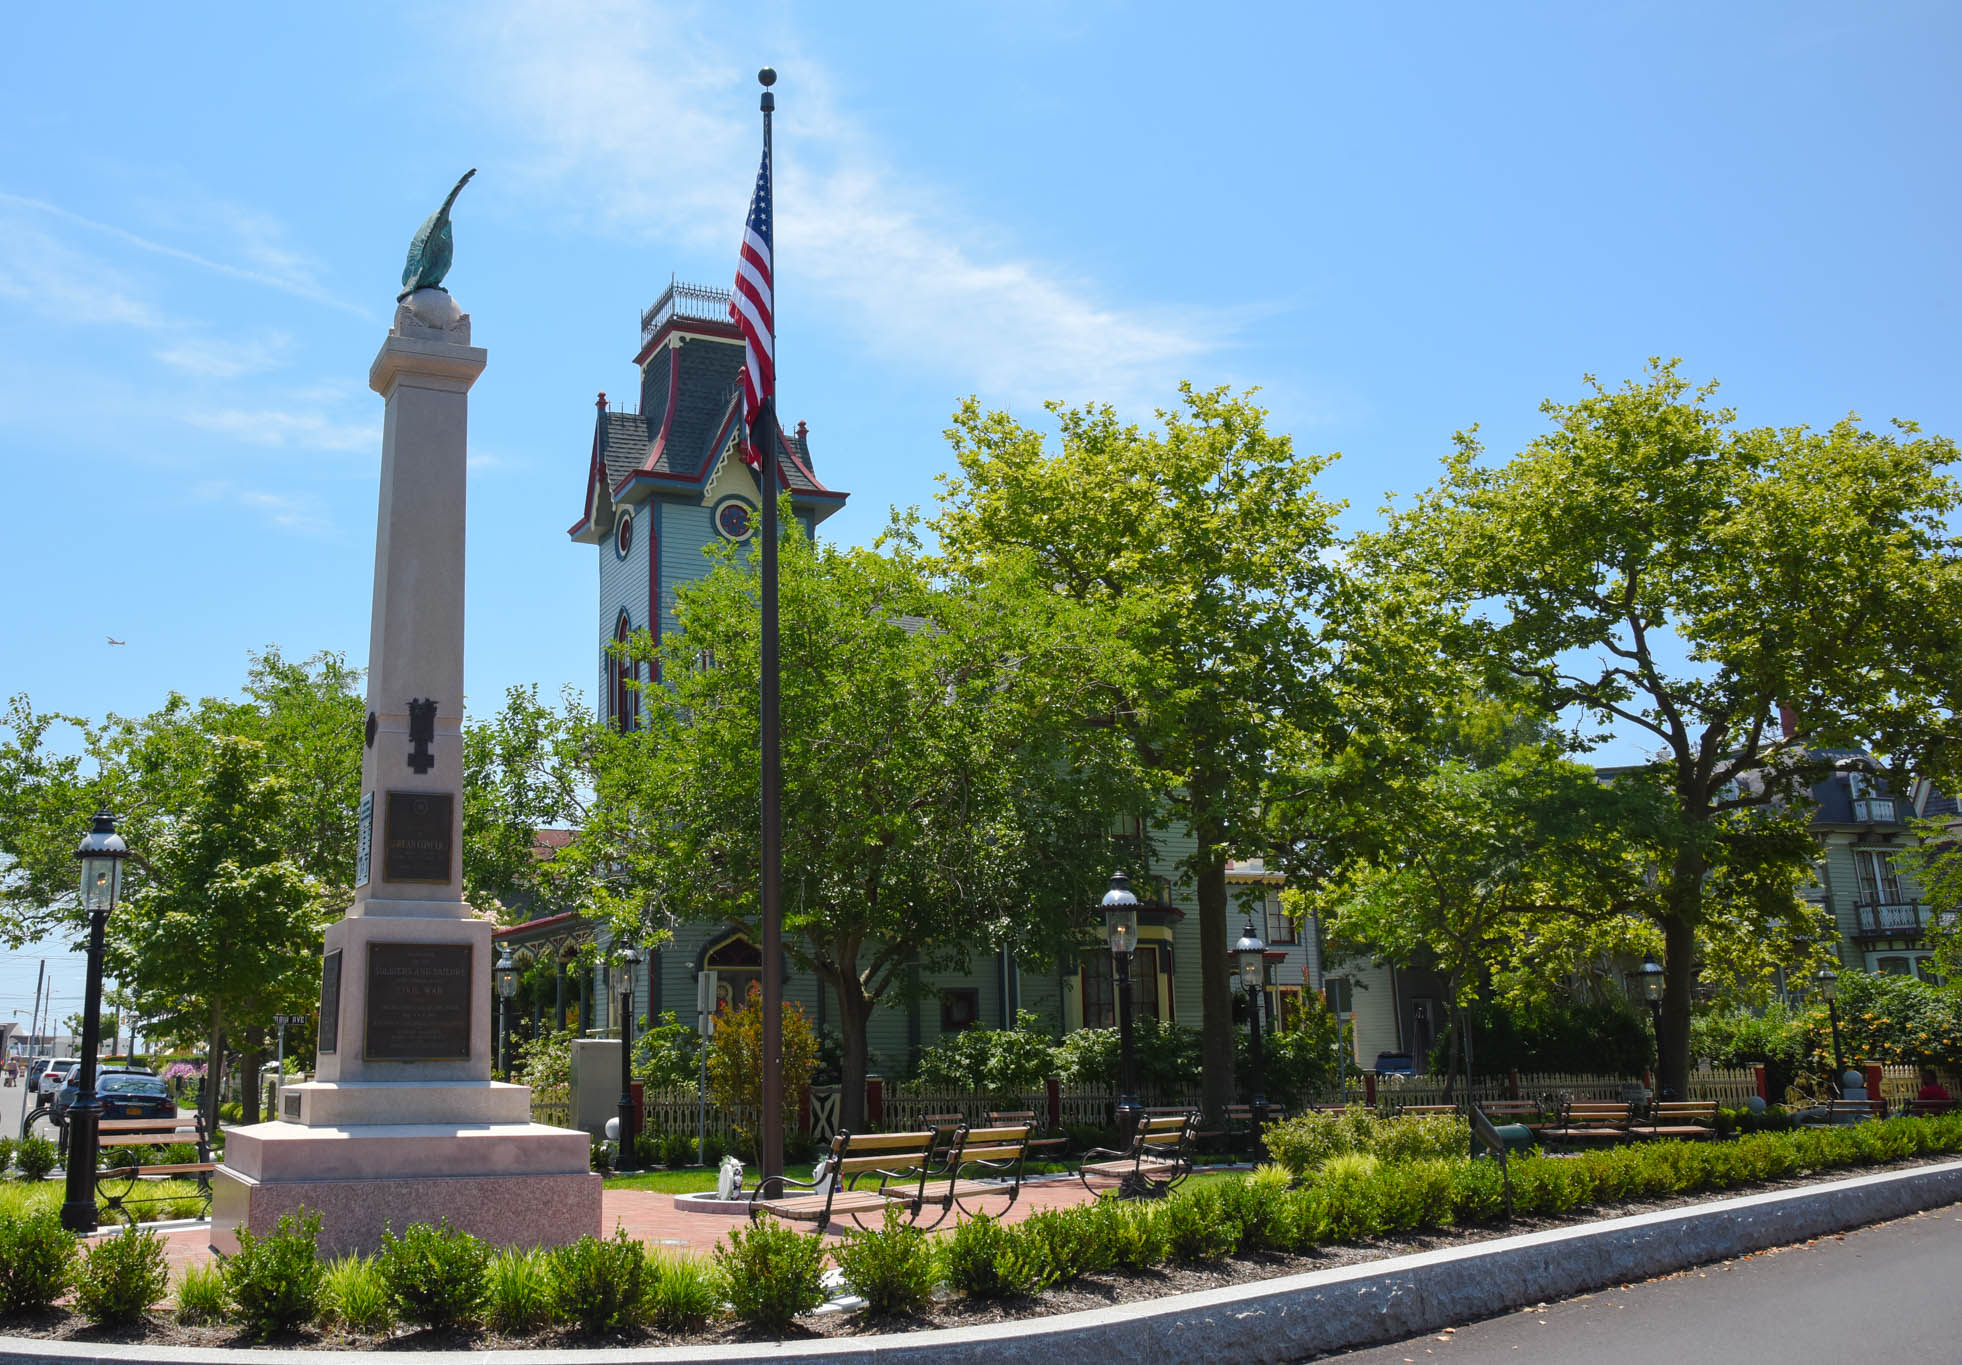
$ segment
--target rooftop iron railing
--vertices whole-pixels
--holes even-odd
[[[703,321],[728,322],[731,294],[729,290],[680,282],[671,278],[671,282],[651,307],[641,314],[641,336],[643,345],[652,339],[671,318],[679,317]]]

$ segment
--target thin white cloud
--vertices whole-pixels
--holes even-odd
[[[153,331],[170,326],[168,320],[143,296],[141,288],[123,273],[32,224],[0,216],[0,297],[12,300],[25,309],[54,323],[111,326]]]
[[[243,487],[228,481],[215,480],[199,485],[193,495],[201,501],[227,503],[259,517],[272,526],[304,535],[325,535],[333,531],[333,524],[314,499]]]
[[[1080,266],[1025,258],[997,242],[999,228],[959,212],[924,170],[898,167],[831,95],[832,76],[807,54],[788,52],[798,77],[794,149],[777,166],[782,213],[777,222],[781,275],[796,296],[821,301],[871,351],[972,388],[1018,400],[1099,398],[1126,404],[1164,402],[1175,381],[1230,342],[1246,319],[1211,309],[1136,306],[1107,299],[1104,288]],[[521,169],[541,191],[577,185],[578,193],[551,195],[559,204],[591,204],[602,229],[708,249],[725,245],[731,261],[755,173],[759,140],[751,62],[724,43],[726,12],[685,6],[597,0],[578,6],[537,7],[509,0],[501,7],[476,10],[474,39],[486,68],[473,87],[498,94],[488,112],[537,149],[534,163]]]
[[[206,336],[186,336],[153,352],[155,358],[177,370],[203,378],[232,379],[276,368],[286,363],[294,343],[291,334],[274,332],[236,341],[226,341]]]
[[[346,421],[321,412],[278,408],[224,408],[187,411],[179,415],[187,424],[246,444],[274,448],[293,447],[329,451],[365,452],[379,450],[380,432],[379,421]]]
[[[113,238],[135,248],[222,275],[255,283],[365,318],[368,312],[329,293],[310,277],[311,261],[278,245],[278,226],[271,218],[234,208],[231,225],[243,242],[244,254],[261,268],[252,269],[215,259],[145,237],[116,225],[97,221],[44,200],[0,191],[0,202],[39,213]]]

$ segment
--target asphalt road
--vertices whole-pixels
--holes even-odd
[[[1641,1361],[1654,1365],[1693,1365],[1710,1360],[1727,1365],[1800,1365],[1875,1361],[1962,1362],[1962,1203],[1840,1235],[1464,1325],[1401,1343],[1321,1359],[1352,1365],[1491,1365],[1495,1362]]]
[[[12,1088],[0,1087],[0,1136],[15,1137],[19,1135],[19,1126],[23,1112],[22,1107],[23,1099],[28,1093],[22,1080],[18,1079]]]

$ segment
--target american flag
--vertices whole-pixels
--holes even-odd
[[[742,374],[745,422],[752,425],[774,391],[771,167],[767,145],[761,160],[741,250],[729,313],[745,337],[745,362]],[[749,452],[753,463],[756,452]]]

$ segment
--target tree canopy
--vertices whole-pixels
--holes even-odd
[[[1189,827],[1198,845],[1180,870],[1197,897],[1207,1112],[1232,1101],[1234,1058],[1226,871],[1228,855],[1261,846],[1263,800],[1281,725],[1313,725],[1327,701],[1320,684],[1328,650],[1319,625],[1333,605],[1336,505],[1315,492],[1314,481],[1333,457],[1297,453],[1289,437],[1267,431],[1266,413],[1246,396],[1182,385],[1177,405],[1159,413],[1156,431],[1124,423],[1108,406],[1050,407],[1060,440],[969,400],[956,412],[950,435],[960,472],[946,478],[933,522],[947,564],[976,582],[1004,572],[1033,575],[1049,594],[1096,611],[1096,628],[1121,648],[1120,669],[1095,695],[1085,715],[1120,727],[1148,779],[1135,793],[1139,814]]]
[[[1645,377],[1612,390],[1593,381],[1579,402],[1542,405],[1551,427],[1510,460],[1490,464],[1473,433],[1461,433],[1443,478],[1362,547],[1453,615],[1445,645],[1532,689],[1547,714],[1577,714],[1648,737],[1656,757],[1623,777],[1664,804],[1644,911],[1663,932],[1666,966],[1661,1085],[1681,1091],[1688,1070],[1690,996],[1701,935],[1770,933],[1802,913],[1794,891],[1814,851],[1793,814],[1831,749],[1867,748],[1896,768],[1952,779],[1962,736],[1954,718],[1962,665],[1962,558],[1948,524],[1958,504],[1953,444],[1904,422],[1875,434],[1850,417],[1829,428],[1737,428],[1733,412],[1713,406],[1714,384],[1694,388],[1673,363],[1654,362]],[[1777,723],[1781,702],[1796,720],[1789,733]]]
[[[905,550],[889,554],[814,546],[788,520],[781,561],[783,906],[786,949],[835,995],[843,1055],[845,1122],[861,1122],[870,1011],[903,998],[920,972],[965,966],[973,953],[1004,947],[1036,957],[1068,948],[1101,890],[1109,823],[1135,790],[1135,779],[1108,730],[1074,724],[1109,671],[1098,639],[1072,607],[1015,581],[934,578]],[[594,748],[595,796],[577,843],[560,861],[591,876],[599,906],[629,935],[653,942],[680,921],[728,922],[757,942],[760,638],[753,556],[729,549],[703,580],[676,589],[678,627],[655,648],[643,634],[631,649],[659,661],[660,685],[647,689],[639,728],[603,736]]]

